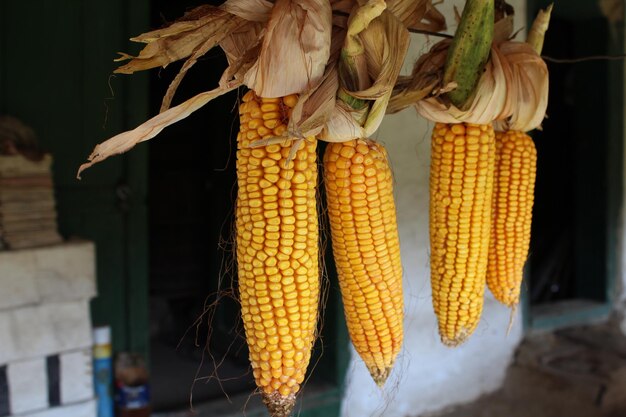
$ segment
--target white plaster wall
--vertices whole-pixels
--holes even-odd
[[[510,334],[506,335],[511,311],[496,302],[488,292],[480,325],[468,342],[458,348],[447,348],[440,343],[431,302],[428,231],[428,209],[429,201],[428,182],[430,158],[430,136],[432,124],[417,116],[414,110],[410,109],[388,117],[374,137],[387,146],[394,172],[397,209],[404,270],[405,310],[405,338],[404,347],[384,390],[380,390],[373,382],[361,360],[354,352],[347,378],[347,388],[343,404],[343,417],[379,416],[392,417],[417,416],[456,404],[470,401],[483,394],[497,389],[501,384],[515,348],[521,339],[522,325],[520,314],[515,317],[515,323]],[[425,36],[413,35],[406,71],[424,49]],[[457,25],[451,18],[453,4],[462,9],[463,1],[447,1],[441,9],[449,20],[450,33]],[[516,9],[518,27],[525,24],[525,1],[510,1]]]

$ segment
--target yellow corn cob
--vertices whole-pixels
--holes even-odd
[[[316,139],[302,141],[292,161],[288,159],[294,141],[250,148],[251,141],[280,135],[285,132],[289,115],[296,101],[295,96],[271,99],[260,98],[250,91],[244,96],[240,111],[240,132],[238,136],[237,167],[238,190],[236,214],[238,272],[242,315],[254,377],[272,416],[288,416],[294,404],[295,396],[304,378],[315,337],[319,292],[318,247],[318,220],[316,206],[317,166],[316,161]]]
[[[489,244],[491,215],[491,201],[494,177],[495,157],[495,142],[493,128],[489,125],[455,124],[451,125],[437,123],[433,132],[431,162],[430,193],[431,280],[434,309],[438,319],[440,335],[443,343],[450,346],[455,346],[465,341],[477,326],[482,310]]]
[[[527,258],[530,240],[534,186],[535,182],[537,155],[533,141],[527,134],[515,131],[496,132],[496,165],[492,215],[492,233],[490,243],[487,282],[489,288],[497,300],[510,307],[514,307],[519,302],[520,288],[523,276],[523,268]]]
[[[329,143],[324,158],[324,180],[326,189],[334,255],[349,333],[356,350],[365,363],[376,383],[382,386],[387,378],[402,344],[403,334],[403,314],[402,271],[398,233],[392,185],[392,175],[384,146],[369,140],[354,140],[344,143]]]

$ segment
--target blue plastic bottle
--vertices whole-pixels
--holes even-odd
[[[111,340],[111,329],[107,326],[93,328],[93,332],[94,348],[93,346],[94,370],[94,388],[97,401],[97,417],[114,417],[114,401],[112,393],[113,374]]]

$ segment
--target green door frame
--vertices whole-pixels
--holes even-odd
[[[608,141],[605,175],[607,182],[607,201],[605,238],[606,242],[606,258],[605,300],[576,308],[555,309],[547,314],[537,314],[531,305],[528,296],[523,295],[522,299],[524,323],[525,330],[552,329],[584,323],[605,318],[611,313],[617,292],[619,267],[619,233],[621,229],[620,214],[624,190],[623,171],[624,167],[623,154],[625,133],[624,132],[624,65],[621,60],[608,62],[609,77],[607,94],[611,111],[607,118],[608,124],[608,133],[613,140]],[[570,0],[556,3],[552,15],[572,18],[601,16],[597,2],[582,0]],[[527,23],[529,28],[534,19],[536,10],[547,7],[554,0],[527,0]],[[622,23],[614,27],[618,34],[616,42],[609,45],[609,53],[615,55],[624,53],[624,27]],[[594,35],[589,33],[591,43]],[[550,37],[550,29],[546,36]]]

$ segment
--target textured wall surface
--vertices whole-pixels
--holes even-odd
[[[480,325],[468,342],[457,348],[447,348],[440,343],[431,301],[428,232],[428,187],[430,156],[430,135],[433,124],[417,116],[414,110],[408,109],[396,115],[389,116],[374,137],[387,146],[392,164],[404,271],[405,309],[405,341],[403,351],[383,392],[375,386],[360,359],[354,354],[348,374],[347,390],[343,406],[343,417],[379,416],[394,417],[415,416],[472,400],[499,387],[522,333],[522,321],[519,313],[515,318],[515,323],[510,334],[506,335],[510,314],[508,309],[496,303],[488,292]],[[425,36],[412,35],[411,49],[406,63],[405,72],[424,49]],[[517,13],[516,28],[525,26],[525,1],[512,1]],[[462,7],[462,1],[447,2],[441,9],[447,17],[450,33],[457,25],[451,18],[453,4]]]

